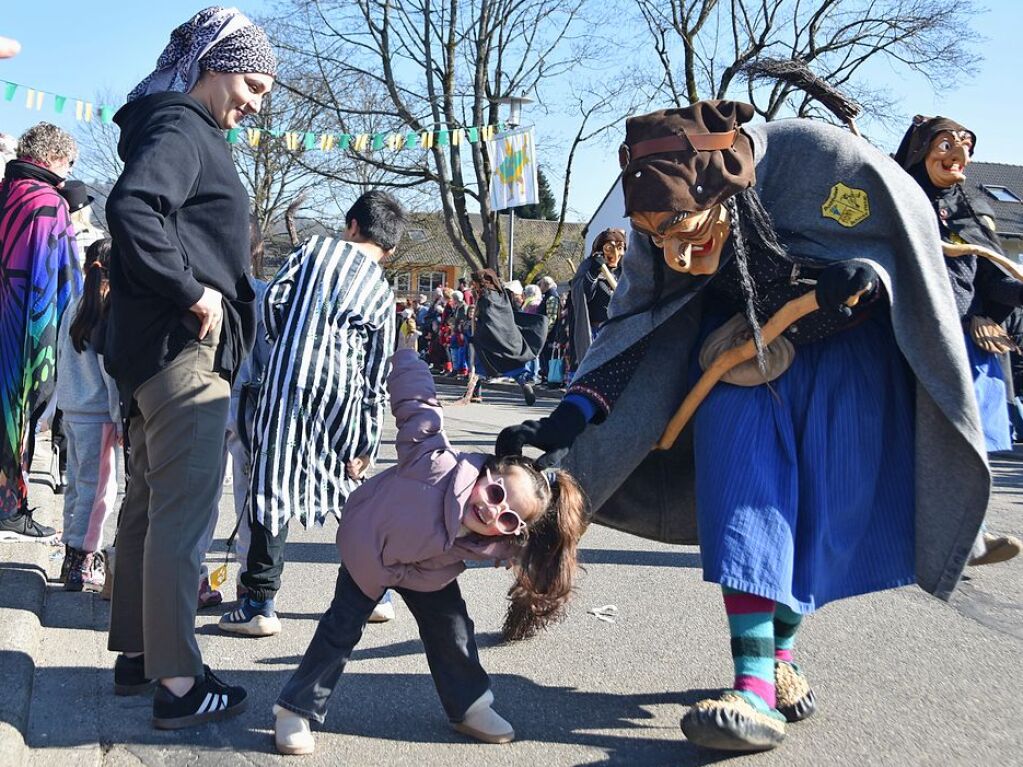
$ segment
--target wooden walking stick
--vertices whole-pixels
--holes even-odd
[[[609,284],[613,290],[617,289],[617,280],[607,266],[605,262],[604,264],[601,264],[601,274]]]
[[[667,450],[671,448],[699,406],[712,389],[731,369],[756,356],[756,347],[753,339],[721,353],[707,369],[686,396],[682,404],[667,425],[661,437],[655,446],[656,450]],[[761,328],[762,343],[765,347],[800,319],[819,309],[815,289],[786,303]],[[845,302],[848,307],[855,306],[862,295],[874,287],[870,285]]]
[[[942,243],[943,256],[955,258],[973,254],[988,259],[1012,277],[1023,282],[1023,269],[1019,264],[1000,254],[985,247],[967,244],[960,244]]]

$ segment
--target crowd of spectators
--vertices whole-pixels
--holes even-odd
[[[396,348],[416,348],[435,374],[467,380],[473,368],[472,341],[476,308],[476,295],[468,280],[462,277],[454,287],[440,285],[429,295],[424,293],[396,298],[397,325]],[[563,388],[566,383],[568,365],[569,315],[566,309],[567,292],[560,291],[553,277],[544,276],[535,283],[523,286],[518,279],[504,284],[516,311],[529,314],[546,314],[549,323],[547,341],[540,355],[527,366],[525,374],[512,379],[521,384],[540,385],[555,389]],[[476,365],[477,374],[485,377],[486,373]]]

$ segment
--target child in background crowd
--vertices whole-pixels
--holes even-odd
[[[468,349],[465,331],[464,332],[465,322],[460,323],[456,323],[450,344],[451,353],[453,368],[453,372],[458,376],[468,376]]]
[[[113,510],[117,494],[116,453],[121,437],[119,397],[116,385],[104,370],[102,358],[90,337],[108,311],[110,238],[94,241],[87,250],[83,294],[64,314],[58,334],[57,352],[56,403],[62,412],[68,452],[67,490],[64,497],[64,528],[62,538],[65,554],[60,577],[66,591],[102,590],[106,578],[102,550],[103,527]]]
[[[397,429],[397,464],[367,481],[350,496],[336,538],[342,561],[333,601],[320,621],[308,650],[274,705],[276,746],[284,754],[309,754],[315,749],[308,720],[324,721],[328,701],[379,597],[390,587],[398,590],[418,623],[431,672],[447,716],[456,730],[486,743],[505,743],[514,739],[513,727],[490,708],[494,698],[489,678],[480,663],[472,625],[455,579],[465,570],[464,559],[513,561],[516,574],[504,627],[506,639],[525,638],[560,618],[572,590],[578,540],[586,527],[584,497],[573,477],[560,470],[542,470],[530,459],[517,456],[510,459],[456,452],[443,432],[443,417],[429,370],[410,349],[396,352],[388,385]]]
[[[397,349],[407,349],[418,350],[418,342],[419,338],[422,334],[418,329],[415,316],[412,309],[405,309],[402,313],[398,327],[397,338]]]
[[[453,322],[449,320],[442,323],[438,336],[438,340],[439,346],[443,349],[447,359],[444,363],[444,372],[448,374],[453,372],[453,360],[451,356],[451,345],[454,332]]]

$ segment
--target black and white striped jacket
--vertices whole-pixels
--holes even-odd
[[[328,514],[339,516],[346,499],[359,483],[346,477],[345,461],[361,456],[376,457],[387,400],[385,383],[394,336],[394,298],[380,266],[353,243],[315,236],[294,252],[269,284],[262,307],[268,339],[273,343],[255,416],[249,494],[256,520],[274,532],[294,515],[306,526],[323,523]]]

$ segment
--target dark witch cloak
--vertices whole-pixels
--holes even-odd
[[[960,327],[943,260],[935,218],[921,188],[896,163],[863,140],[835,127],[806,120],[785,120],[747,129],[754,143],[758,195],[772,217],[776,232],[792,258],[821,263],[859,259],[876,269],[889,297],[894,336],[916,379],[916,541],[916,578],[922,589],[948,599],[958,581],[983,518],[990,494],[990,475]],[[665,269],[657,276],[662,255],[645,237],[633,235],[622,278],[611,305],[611,320],[594,341],[576,376],[580,379],[649,335],[649,348],[605,422],[590,425],[576,441],[563,464],[582,482],[600,523],[638,535],[672,543],[695,543],[694,468],[691,427],[685,431],[671,451],[651,454],[651,449],[688,391],[688,362],[702,321],[702,288],[713,278],[684,275]]]
[[[488,376],[500,376],[522,367],[538,357],[546,341],[549,321],[545,314],[530,314],[514,311],[510,297],[505,289],[484,289],[476,302],[476,322],[472,342],[477,358],[483,365]]]

